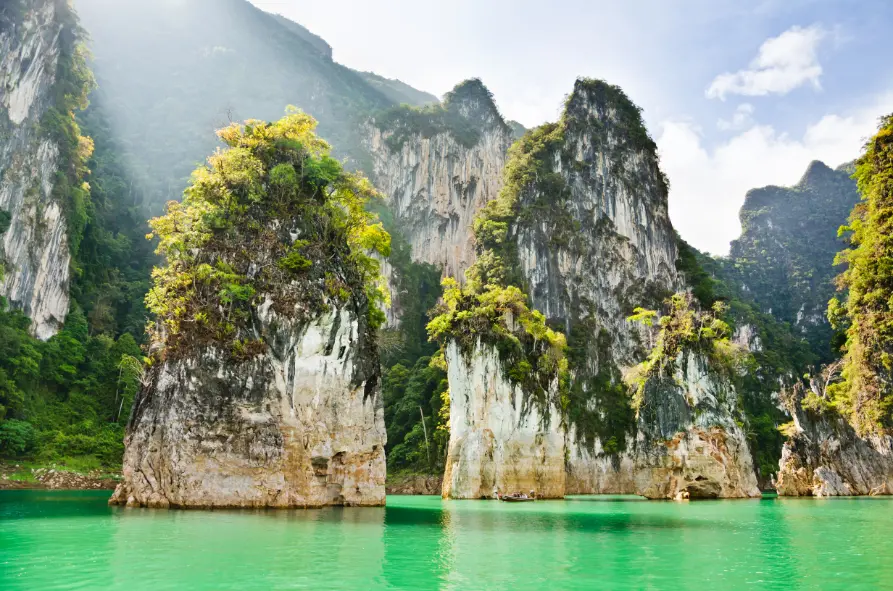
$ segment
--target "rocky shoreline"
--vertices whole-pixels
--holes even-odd
[[[109,473],[98,471],[91,472],[86,474],[53,467],[33,468],[29,469],[17,465],[0,467],[0,490],[114,490],[120,479]]]
[[[393,478],[389,478],[386,483],[386,495],[413,495],[417,496],[426,495],[441,495],[443,480],[443,475],[408,474],[397,474]]]

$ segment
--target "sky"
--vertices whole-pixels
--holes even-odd
[[[423,2],[400,0],[332,0],[323,3],[300,0],[251,0],[256,6],[292,18],[323,38],[333,47],[335,60],[355,69],[373,71],[440,96],[462,80],[477,76],[491,89],[503,114],[530,127],[558,119],[563,101],[578,76],[600,78],[622,87],[643,110],[648,129],[658,144],[662,166],[670,180],[670,214],[675,227],[695,248],[723,255],[740,232],[738,212],[748,190],[769,185],[795,185],[813,159],[834,167],[857,158],[865,140],[875,132],[879,116],[893,111],[893,0],[551,0],[462,0]]]

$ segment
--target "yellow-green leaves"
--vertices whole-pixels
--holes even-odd
[[[159,241],[157,253],[165,257],[165,265],[153,271],[154,284],[145,301],[165,330],[156,333],[167,345],[200,342],[227,344],[239,360],[263,351],[254,334],[240,334],[250,326],[252,308],[268,297],[277,313],[289,315],[314,315],[357,298],[359,304],[368,306],[369,324],[374,328],[385,319],[378,306],[387,301],[375,255],[388,256],[391,240],[375,216],[365,211],[367,201],[379,197],[367,179],[344,172],[338,162],[329,156],[329,146],[314,134],[315,120],[291,108],[286,117],[274,123],[252,120],[217,132],[229,148],[217,151],[194,173],[182,203],[170,202],[166,214],[149,222]]]
[[[730,341],[731,331],[729,325],[720,318],[728,310],[724,303],[717,301],[709,312],[699,310],[690,292],[676,293],[666,301],[667,313],[658,319],[659,331],[655,344],[647,359],[627,372],[624,378],[632,393],[632,405],[638,412],[644,401],[645,388],[649,379],[665,374],[672,367],[680,353],[686,350],[695,350],[709,357],[715,366],[734,370],[739,360],[739,349]],[[651,327],[658,312],[636,307],[633,314],[627,321],[638,322]]]
[[[845,302],[835,297],[829,302],[828,318],[837,329],[846,329],[845,359],[842,373],[843,381],[829,388],[834,405],[861,434],[890,432],[893,427],[893,346],[893,207],[893,115],[882,118],[878,132],[866,145],[864,155],[858,160],[855,176],[863,200],[853,210],[849,224],[841,228],[840,234],[848,234],[851,248],[840,253],[835,262],[848,267],[838,279],[839,289],[848,291]]]
[[[480,290],[470,284],[463,290],[453,278],[445,278],[443,282],[444,293],[443,298],[427,328],[430,338],[444,345],[450,341],[456,341],[465,351],[469,351],[480,341],[496,346],[505,362],[508,377],[541,397],[556,378],[563,385],[569,366],[564,352],[567,346],[565,336],[549,328],[543,314],[528,307],[526,295],[515,286],[503,287],[491,284]]]
[[[649,310],[639,307],[635,307],[633,315],[627,317],[627,321],[634,322],[638,322],[650,327],[653,325],[654,320],[658,315],[657,311],[653,310]]]

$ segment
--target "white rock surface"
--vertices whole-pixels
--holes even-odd
[[[46,340],[61,328],[69,307],[69,269],[70,257],[66,223],[61,204],[55,202],[52,195],[56,175],[60,167],[58,146],[44,138],[40,130],[40,120],[51,105],[51,95],[60,53],[60,32],[62,27],[57,21],[56,3],[48,0],[26,0],[24,21],[0,32],[0,167],[0,209],[11,213],[10,227],[0,238],[0,261],[5,269],[5,278],[0,284],[0,294],[8,299],[12,306],[22,309],[32,320],[32,332],[39,338]]]
[[[744,431],[735,420],[737,413],[737,396],[729,381],[711,368],[707,359],[691,351],[676,359],[674,374],[649,381],[639,420],[634,454],[636,469],[636,493],[651,498],[681,499],[696,498],[730,498],[757,497],[761,495]]]
[[[465,147],[448,131],[426,138],[420,133],[409,137],[398,151],[393,151],[386,142],[392,132],[384,132],[371,122],[366,125],[366,146],[372,155],[373,165],[372,181],[383,194],[392,210],[399,229],[412,247],[412,257],[414,261],[432,264],[443,269],[444,275],[463,280],[465,270],[476,260],[471,225],[476,215],[485,204],[497,197],[501,187],[507,151],[513,141],[511,130],[497,120],[498,114],[492,106],[474,103],[465,108],[476,113],[494,109],[487,120],[475,122],[481,136],[473,147]]]
[[[127,435],[123,482],[113,495],[111,503],[156,507],[315,507],[331,505],[383,505],[385,501],[385,431],[377,363],[360,358],[368,352],[358,317],[346,308],[335,310],[304,326],[276,316],[267,304],[258,310],[261,333],[267,334],[268,352],[252,361],[237,364],[213,348],[180,360],[166,361],[151,371],[150,381],[136,402]]]
[[[443,486],[443,497],[461,499],[493,498],[495,489],[507,493],[535,491],[539,498],[559,498],[565,495],[565,474],[564,465],[565,443],[558,410],[552,402],[545,409],[532,402],[519,387],[511,383],[504,374],[502,365],[494,348],[479,343],[471,354],[465,356],[454,341],[446,350],[450,389],[450,440]]]
[[[784,401],[793,418],[795,433],[784,443],[776,485],[779,496],[813,496],[817,497],[863,495],[893,495],[893,438],[887,435],[871,435],[861,438],[844,419],[832,412],[821,415],[805,410],[802,406],[803,391],[795,391]]]
[[[657,307],[661,299],[685,285],[676,270],[677,246],[667,207],[667,193],[654,151],[641,142],[629,141],[629,105],[624,105],[602,85],[578,82],[567,104],[563,144],[552,153],[551,172],[564,178],[565,194],[540,194],[533,184],[520,191],[518,207],[522,214],[509,230],[509,239],[514,241],[532,305],[571,336],[585,337],[585,363],[576,366],[572,380],[582,388],[586,414],[603,420],[607,409],[599,407],[597,389],[605,387],[599,371],[615,369],[612,378],[642,361],[651,347],[653,335],[643,327],[625,320],[635,306]],[[586,436],[570,416],[565,424],[551,408],[548,427],[541,425],[537,412],[523,413],[528,397],[504,377],[495,351],[481,347],[466,359],[452,345],[447,356],[451,396],[451,441],[443,495],[461,498],[488,496],[494,486],[505,486],[508,473],[514,483],[507,490],[532,488],[549,496],[600,493],[638,493],[652,498],[703,497],[747,497],[759,495],[752,461],[742,429],[736,424],[737,397],[730,385],[697,356],[679,358],[677,374],[650,384],[649,404],[625,435],[625,445],[608,451],[598,435]]]

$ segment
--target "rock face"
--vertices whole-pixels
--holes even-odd
[[[148,383],[134,406],[124,458],[124,481],[113,495],[111,503],[155,507],[316,507],[330,505],[384,505],[385,495],[385,433],[379,386],[379,367],[363,358],[368,358],[364,320],[349,308],[338,309],[304,326],[278,317],[268,306],[262,307],[257,319],[270,347],[265,355],[239,366],[212,348],[192,357],[163,363],[152,369]]]
[[[860,495],[893,495],[893,437],[873,435],[863,438],[842,418],[832,412],[817,414],[802,407],[803,390],[795,390],[791,396],[785,401],[793,417],[795,430],[783,447],[776,487],[780,496],[814,496],[818,497]]]
[[[648,402],[638,416],[632,411],[621,375],[644,358],[652,345],[649,330],[626,320],[636,306],[656,308],[666,296],[684,287],[684,278],[676,271],[677,241],[668,215],[666,182],[659,168],[655,146],[643,127],[639,111],[619,89],[599,81],[578,80],[561,121],[534,130],[513,149],[506,175],[506,195],[514,195],[506,240],[512,245],[499,256],[516,258],[517,280],[525,287],[534,308],[567,334],[572,376],[565,422],[553,408],[550,423],[525,404],[525,394],[511,385],[502,374],[495,351],[480,350],[463,358],[454,348],[447,348],[451,398],[451,441],[443,495],[464,498],[490,496],[494,485],[506,490],[532,488],[544,496],[557,497],[566,494],[639,493],[652,498],[703,497],[746,497],[759,495],[752,461],[742,429],[736,424],[737,396],[699,357],[681,359],[677,376],[649,387]]]
[[[150,222],[166,264],[157,268],[147,302],[157,321],[150,329],[152,362],[128,421],[122,483],[112,496],[111,503],[156,507],[300,507],[384,505],[385,499],[385,432],[381,392],[381,372],[376,330],[381,319],[376,307],[378,268],[368,251],[383,254],[388,237],[364,210],[368,183],[342,171],[313,131],[315,120],[301,113],[291,113],[277,122],[229,126],[218,135],[229,147],[209,158],[207,166],[197,170],[182,203],[171,204],[166,215]],[[325,176],[299,176],[295,168],[317,169],[327,167]],[[374,244],[351,242],[359,236],[370,238]],[[200,220],[191,227],[183,219]]]
[[[441,495],[443,476],[431,475],[408,474],[406,475],[398,475],[393,477],[389,475],[386,487],[386,491],[388,495]]]
[[[479,80],[471,80],[457,86],[447,97],[443,106],[428,107],[436,124],[418,125],[412,112],[405,109],[395,109],[365,124],[365,144],[372,157],[372,181],[385,197],[400,231],[410,244],[414,261],[433,264],[443,269],[444,275],[463,279],[465,270],[476,260],[471,225],[475,216],[486,203],[496,198],[501,188],[507,152],[513,141],[512,132],[498,112],[489,93]]]
[[[443,485],[443,497],[462,499],[493,498],[495,488],[503,493],[534,490],[539,498],[559,498],[565,495],[565,474],[564,465],[565,443],[558,409],[552,404],[545,412],[528,398],[521,388],[505,377],[503,366],[494,347],[479,343],[471,354],[465,356],[456,343],[451,343],[446,350],[450,388],[450,439]]]
[[[69,270],[70,256],[66,221],[61,204],[53,194],[57,172],[68,163],[60,162],[60,148],[41,128],[41,121],[54,104],[54,88],[62,54],[71,48],[74,33],[63,19],[70,15],[67,3],[54,0],[23,0],[16,6],[4,7],[13,14],[0,15],[0,169],[0,214],[6,211],[10,220],[8,229],[0,237],[0,262],[5,270],[5,277],[0,284],[0,294],[8,299],[12,306],[23,310],[32,320],[32,330],[37,338],[48,339],[62,326],[69,307]]]
[[[574,364],[574,405],[568,434],[567,493],[636,493],[635,458],[629,453],[636,438],[633,418],[627,415],[625,426],[607,419],[608,406],[627,405],[626,393],[610,385],[620,382],[620,368],[633,366],[644,357],[644,335],[637,326],[625,321],[635,305],[656,305],[664,295],[682,286],[675,269],[677,247],[668,214],[666,188],[652,144],[632,141],[632,133],[644,134],[636,107],[617,89],[600,82],[578,81],[545,154],[537,155],[545,164],[545,171],[537,171],[541,177],[552,173],[557,182],[542,185],[530,184],[519,190],[520,216],[513,233],[520,266],[534,308],[562,326],[568,336],[570,346],[581,351]]]
[[[826,318],[827,303],[835,293],[834,279],[840,270],[833,265],[835,255],[846,247],[845,241],[837,237],[837,228],[846,223],[852,209],[860,200],[850,165],[833,169],[815,160],[808,167],[800,181],[792,187],[770,186],[749,191],[740,212],[742,235],[731,243],[730,257],[722,270],[729,283],[740,288],[744,297],[755,302],[762,311],[769,313],[781,322],[788,322],[795,331],[806,338],[824,361],[830,353],[828,346],[833,332]]]
[[[737,414],[737,397],[731,385],[714,371],[703,356],[689,352],[680,355],[675,365],[675,374],[648,384],[638,424],[638,430],[634,453],[636,492],[646,497],[674,499],[760,497],[760,492],[745,434],[734,418]]]

